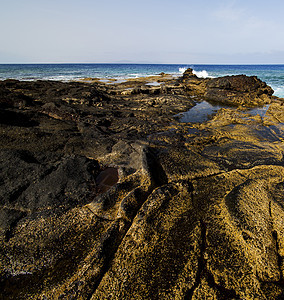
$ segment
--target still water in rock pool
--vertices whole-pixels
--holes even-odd
[[[222,106],[217,105],[213,105],[211,104],[206,101],[201,101],[203,102],[198,103],[188,111],[177,115],[180,116],[180,122],[185,123],[191,122],[192,123],[200,123],[208,120],[208,117],[214,113],[218,111],[218,109],[222,107]]]
[[[177,117],[180,117],[179,121],[183,123],[200,123],[204,122],[208,120],[210,116],[217,112],[220,108],[228,108],[228,106],[224,106],[215,104],[212,104],[206,101],[203,101],[196,104],[196,105],[186,112],[178,114]],[[257,107],[246,110],[243,112],[249,113],[254,116],[258,114],[263,118],[269,108],[269,104],[262,107]]]
[[[268,104],[262,107],[259,107],[253,108],[248,111],[250,114],[255,116],[256,115],[260,115],[261,117],[265,117],[264,116],[266,113],[270,105]]]

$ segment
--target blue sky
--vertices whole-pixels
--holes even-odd
[[[0,54],[0,63],[39,63],[90,62],[101,63],[106,62],[160,63],[217,64],[284,63],[284,20],[283,16],[284,8],[284,0],[272,0],[268,1],[256,0],[202,0],[198,1],[186,0],[119,0],[75,0],[10,0],[0,2],[0,25],[1,31]]]

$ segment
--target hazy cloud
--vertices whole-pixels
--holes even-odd
[[[245,13],[245,9],[237,6],[237,1],[233,0],[231,1],[225,1],[220,4],[217,9],[213,11],[212,15],[221,20],[228,21],[238,21],[242,19],[244,17]]]

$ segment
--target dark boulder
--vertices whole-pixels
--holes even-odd
[[[21,92],[12,92],[8,89],[0,86],[0,107],[5,108],[11,108],[15,107],[17,108],[21,108],[32,105],[33,100],[30,96],[26,95]]]
[[[30,216],[47,211],[54,212],[58,209],[63,210],[69,209],[76,206],[85,204],[88,200],[96,191],[95,177],[101,172],[97,161],[88,159],[82,156],[68,155],[56,155],[51,153],[41,154],[34,154],[28,151],[20,150],[2,150],[0,153],[1,164],[0,165],[0,177],[6,179],[0,183],[1,188],[0,197],[0,212],[4,207],[25,212]]]
[[[271,102],[271,97],[274,92],[272,88],[262,81],[255,76],[237,75],[233,76],[228,76],[217,78],[212,79],[207,82],[205,96],[207,99],[228,104],[233,105],[249,105],[247,106],[261,105]]]
[[[193,73],[193,69],[189,68],[183,73],[182,80],[184,81],[190,79],[194,79],[199,78]]]

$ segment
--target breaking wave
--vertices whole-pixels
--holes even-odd
[[[272,87],[274,91],[274,95],[281,98],[284,98],[284,86],[280,86],[278,87],[271,85],[271,87]]]
[[[180,67],[179,70],[179,71],[182,75],[187,69],[186,67]]]
[[[193,75],[194,73],[197,77],[202,78],[213,78],[213,76],[210,76],[206,70],[199,71],[193,70]],[[179,71],[182,75],[187,69],[186,67],[180,67],[179,70]]]
[[[208,78],[212,76],[209,76],[208,72],[206,70],[198,71],[193,70],[193,75],[194,73],[197,77],[202,78]]]

